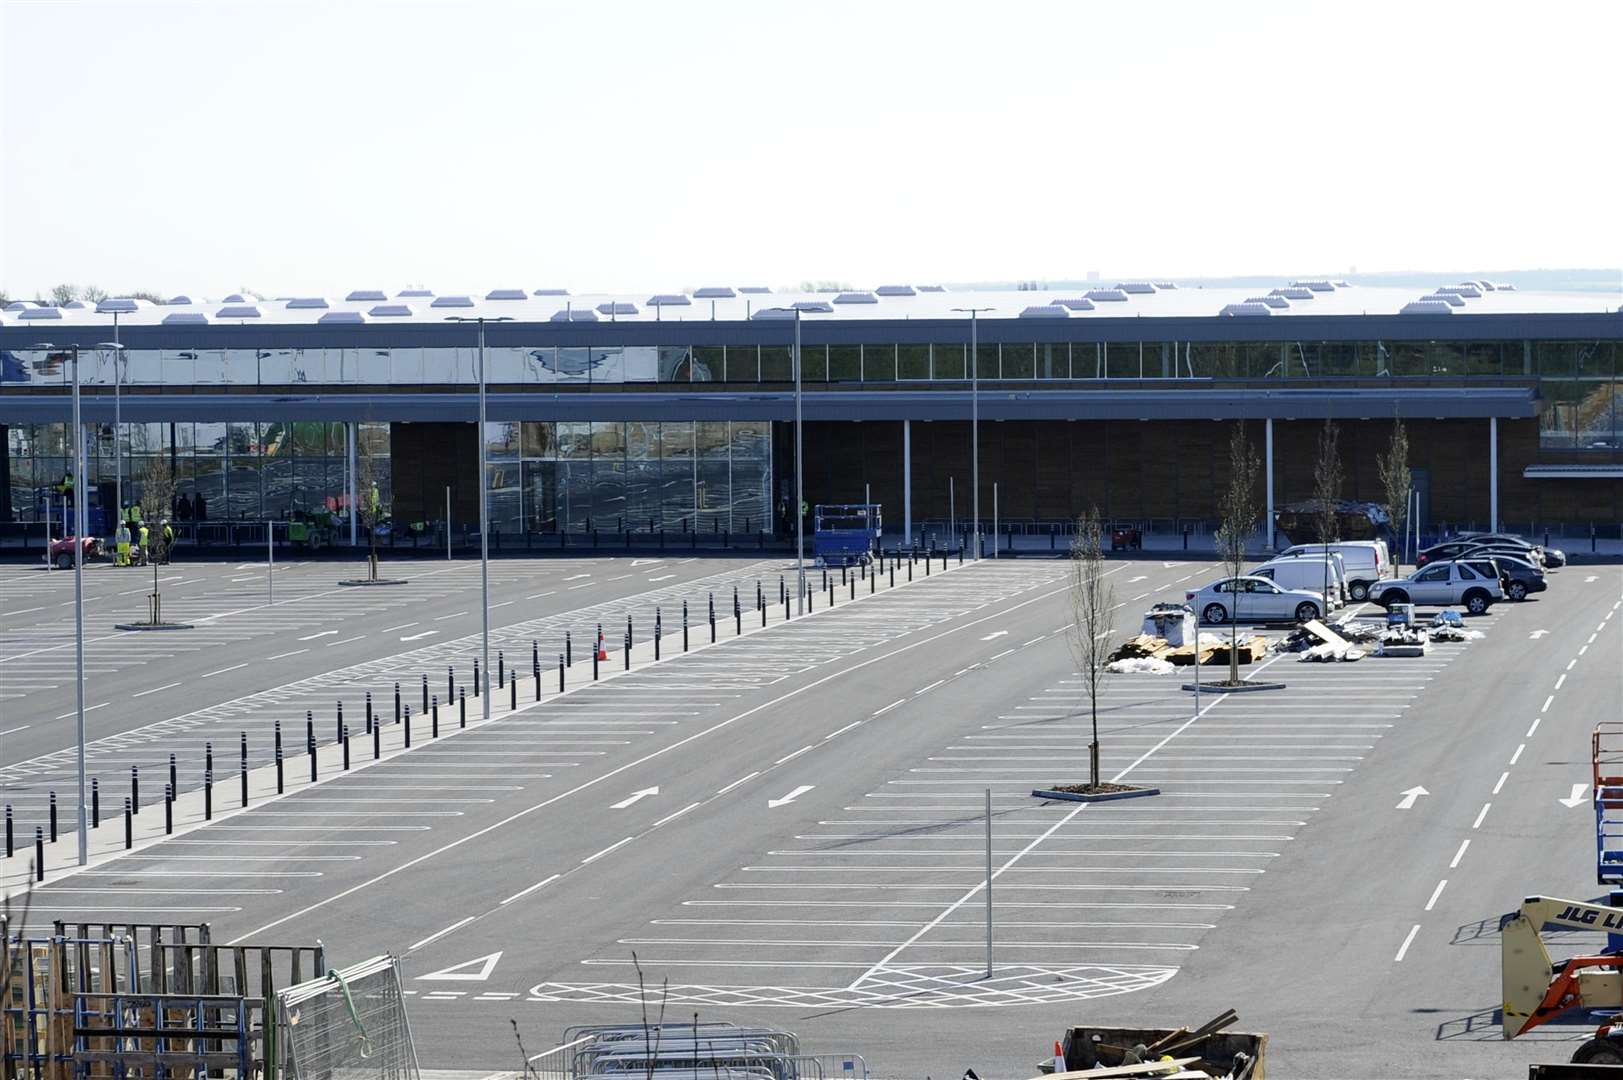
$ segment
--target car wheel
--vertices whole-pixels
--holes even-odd
[[[1362,602],[1368,599],[1369,595],[1369,587],[1366,582],[1356,581],[1349,584],[1349,591],[1351,599],[1355,601]]]
[[[1525,600],[1528,594],[1527,586],[1523,583],[1518,581],[1512,581],[1508,587],[1507,594],[1511,600],[1519,602]]]
[[[73,565],[73,559],[71,555],[67,553],[59,553],[56,557],[55,564],[58,569],[71,569]]]
[[[1383,592],[1376,602],[1389,610],[1393,605],[1410,602],[1408,594],[1399,588]]]
[[[1473,590],[1464,597],[1464,603],[1468,612],[1474,615],[1484,614],[1489,608],[1491,601],[1488,595],[1482,591]]]
[[[1579,1047],[1570,1060],[1576,1064],[1623,1064],[1623,1049],[1609,1039],[1601,1038],[1593,1038]]]
[[[1300,623],[1304,623],[1319,618],[1320,613],[1316,605],[1310,602],[1302,602],[1297,607],[1295,612],[1296,620]]]
[[[1211,603],[1206,606],[1202,613],[1202,621],[1207,625],[1218,625],[1228,621],[1226,609],[1219,603]]]

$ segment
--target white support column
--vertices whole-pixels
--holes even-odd
[[[1490,442],[1489,453],[1490,475],[1489,480],[1490,512],[1489,531],[1496,533],[1499,529],[1499,480],[1498,457],[1497,417],[1490,417]]]
[[[1264,551],[1271,554],[1274,550],[1275,534],[1274,524],[1275,520],[1274,447],[1274,431],[1272,417],[1265,420],[1265,471],[1266,505]]]
[[[903,509],[904,543],[911,543],[912,535],[911,494],[911,453],[910,420],[903,420],[903,468],[904,472],[903,497]]]
[[[347,422],[346,427],[347,457],[347,485],[349,520],[349,542],[351,547],[357,546],[358,542],[357,459],[357,426],[355,422]]]

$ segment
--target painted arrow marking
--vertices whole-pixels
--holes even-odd
[[[652,565],[661,563],[665,560],[656,558],[654,559],[634,559],[631,564],[631,567],[634,568],[645,565]]]
[[[767,804],[771,809],[793,802],[800,796],[814,789],[815,785],[802,785],[794,789],[786,795],[777,799],[769,799]]]
[[[1529,635],[1530,639],[1538,640],[1550,632],[1546,629],[1533,630]]]
[[[327,636],[336,636],[339,632],[335,630],[327,630],[303,637],[298,638],[301,641],[308,641]]]
[[[610,809],[626,809],[644,798],[659,794],[660,788],[655,786],[636,791],[621,801],[611,805]]]
[[[1161,565],[1165,569],[1175,568],[1184,564],[1180,562],[1169,562],[1163,561]]]
[[[499,951],[417,977],[418,980],[474,981],[486,981],[494,970],[503,953]],[[477,970],[468,970],[477,966]]]
[[[1590,575],[1585,577],[1585,583],[1592,583],[1598,580],[1598,577],[1595,575]]]
[[[980,640],[985,641],[990,641],[1003,636],[1007,636],[1009,632],[1005,630],[998,630],[982,637]]]
[[[1424,787],[1416,786],[1401,793],[1403,797],[1395,808],[1401,810],[1413,809],[1420,797],[1431,794]]]
[[[1584,804],[1587,800],[1585,794],[1589,786],[1587,783],[1576,783],[1571,785],[1571,795],[1567,798],[1557,800],[1562,804],[1570,808]]]
[[[429,630],[417,634],[401,636],[399,640],[403,642],[414,641],[430,636],[438,634],[438,630]]]

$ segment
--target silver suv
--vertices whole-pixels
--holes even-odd
[[[1382,580],[1371,584],[1368,599],[1387,608],[1396,603],[1412,603],[1418,606],[1447,606],[1462,605],[1471,614],[1483,614],[1495,602],[1504,598],[1497,568],[1489,559],[1461,559],[1427,565],[1408,578]]]

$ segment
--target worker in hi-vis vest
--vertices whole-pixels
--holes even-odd
[[[116,566],[129,566],[131,553],[131,535],[126,522],[120,522],[116,531]]]

